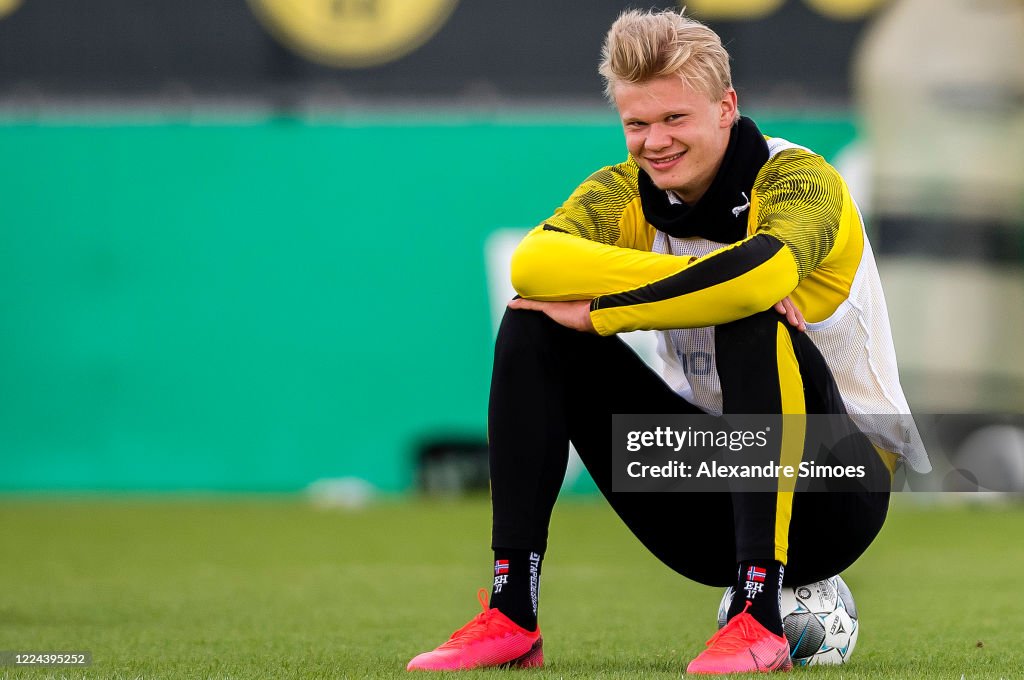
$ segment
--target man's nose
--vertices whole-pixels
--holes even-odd
[[[648,130],[648,134],[645,141],[645,147],[649,150],[655,151],[670,147],[672,140],[667,128],[659,123],[654,123],[649,126]]]

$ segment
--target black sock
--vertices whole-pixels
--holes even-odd
[[[781,585],[784,569],[782,564],[773,560],[754,560],[740,562],[735,593],[728,614],[729,620],[742,612],[749,602],[750,606],[747,612],[769,631],[777,635],[783,635],[783,628],[781,618]]]
[[[529,631],[534,631],[537,627],[537,612],[542,554],[527,550],[511,550],[495,548],[494,579],[489,607],[496,608],[515,623]]]

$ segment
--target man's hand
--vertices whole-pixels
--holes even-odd
[[[774,309],[779,313],[785,316],[789,324],[801,331],[806,331],[805,321],[801,311],[795,305],[788,296],[774,305]]]
[[[507,306],[512,309],[523,310],[530,310],[542,312],[559,324],[573,330],[592,333],[596,332],[590,318],[590,300],[568,301],[562,302],[540,301],[518,298],[512,300]]]

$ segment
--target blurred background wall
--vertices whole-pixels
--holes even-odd
[[[615,115],[603,102],[596,66],[604,33],[626,1],[488,3],[474,0],[150,0],[0,0],[0,490],[297,490],[324,478],[355,478],[386,492],[413,488],[419,459],[446,446],[473,451],[484,438],[492,333],[485,246],[498,229],[525,229],[543,220],[590,171],[626,157]],[[1024,6],[1015,0],[700,0],[685,4],[719,31],[731,52],[741,104],[765,132],[811,147],[841,167],[867,216],[886,287],[907,395],[917,410],[1024,412],[1024,222]]]

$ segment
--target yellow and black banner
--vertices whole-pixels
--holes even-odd
[[[0,99],[78,96],[269,96],[284,104],[312,96],[361,101],[368,99],[431,99],[448,103],[536,101],[546,99],[601,104],[601,86],[596,70],[603,36],[620,11],[636,4],[623,0],[592,0],[584,4],[522,0],[512,3],[447,0],[206,0],[202,2],[107,0],[0,0]],[[886,0],[696,0],[687,3],[661,2],[661,7],[678,10],[682,6],[720,32],[733,57],[735,81],[741,95],[813,97],[817,101],[844,103],[850,91],[849,64],[865,26],[886,9]]]

